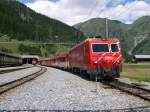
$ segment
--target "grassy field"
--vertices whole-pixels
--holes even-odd
[[[122,79],[123,78],[127,78],[134,79],[140,81],[150,82],[150,63],[148,64],[149,63],[146,64],[142,63],[140,64],[124,64],[123,68],[123,72],[121,74]]]
[[[0,44],[0,51],[7,52],[7,53],[20,54],[25,54],[38,55],[42,57],[49,57],[53,55],[60,54],[66,52],[70,49],[70,46],[60,45],[37,45],[39,44],[35,45],[29,43],[31,42],[27,42],[26,44]]]

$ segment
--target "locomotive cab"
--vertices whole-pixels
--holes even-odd
[[[120,77],[120,73],[122,69],[122,56],[121,51],[120,44],[119,40],[115,39],[109,40],[100,40],[96,39],[94,42],[94,40],[88,43],[90,43],[91,52],[90,50],[91,66],[93,70],[87,71],[92,75],[95,77],[95,75],[99,77],[105,77],[103,78],[109,77],[113,78],[118,77]]]

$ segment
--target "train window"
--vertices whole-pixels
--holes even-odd
[[[117,44],[111,44],[111,51],[114,52],[118,52],[119,51],[118,46]]]
[[[109,49],[108,44],[93,44],[92,46],[93,52],[109,52]]]

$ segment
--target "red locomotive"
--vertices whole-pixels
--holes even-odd
[[[54,67],[70,70],[74,72],[83,73],[89,74],[90,78],[97,78],[102,77],[100,78],[112,77],[110,78],[120,77],[120,73],[122,70],[122,64],[123,60],[122,56],[120,43],[118,39],[103,40],[95,38],[91,38],[93,39],[89,39],[79,44],[72,48],[69,52],[62,55],[56,56],[55,56],[52,58],[46,60],[42,60],[40,61],[41,65],[51,66]]]

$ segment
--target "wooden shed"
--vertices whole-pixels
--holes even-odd
[[[138,62],[136,63],[141,62],[150,62],[150,55],[134,55],[133,58],[134,62]]]

